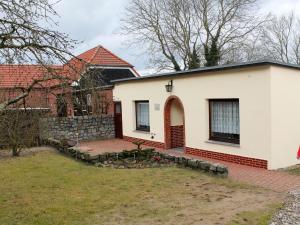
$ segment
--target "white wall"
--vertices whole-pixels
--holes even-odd
[[[261,66],[259,67],[236,70],[229,70],[217,72],[207,72],[192,76],[183,75],[173,78],[174,88],[171,94],[166,92],[165,86],[171,78],[148,79],[141,81],[134,81],[119,83],[116,84],[114,90],[114,99],[122,101],[123,113],[123,127],[124,135],[127,136],[162,142],[164,143],[164,107],[166,99],[171,95],[179,97],[182,101],[185,113],[185,123],[186,145],[188,147],[225,153],[260,159],[269,160],[271,156],[270,135],[270,101],[271,90],[270,85],[270,66]],[[213,99],[216,98],[240,98],[240,121],[241,141],[240,146],[236,147],[207,142],[209,137],[209,120],[208,99]],[[135,131],[135,113],[134,100],[149,100],[150,105],[150,133],[142,132]],[[160,104],[160,110],[155,110],[154,104]],[[155,134],[154,139],[151,139],[151,132]]]
[[[170,114],[171,126],[176,126],[183,125],[184,121],[184,114],[183,110],[180,105],[179,105],[177,101],[173,101],[171,104]]]
[[[299,70],[285,68],[274,66],[270,68],[272,73],[271,80],[272,87],[271,90],[271,133],[272,137],[271,142],[271,147],[272,151],[271,158],[271,168],[278,168],[285,167],[300,163],[300,161],[296,158],[298,149],[300,145],[300,74]]]

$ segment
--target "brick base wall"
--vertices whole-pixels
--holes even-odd
[[[141,141],[145,141],[144,145],[146,145],[152,147],[158,148],[165,149],[165,144],[160,142],[151,141],[143,139],[136,138],[125,136],[123,136],[123,139],[126,141],[132,142]]]
[[[247,157],[222,153],[204,150],[197,149],[188,147],[185,148],[185,153],[201,157],[213,159],[223,161],[254,167],[266,169],[268,168],[268,161],[266,160],[258,159]],[[136,141],[145,141],[145,145],[157,148],[165,149],[165,144],[160,142],[151,141],[132,137],[124,136],[124,140],[131,142]]]
[[[268,165],[268,162],[265,160],[258,159],[246,157],[235,155],[227,154],[223,153],[215,152],[204,150],[196,149],[187,147],[185,150],[186,154],[196,155],[197,156],[214,159],[224,161],[245,165],[253,167],[262,168],[267,169]]]
[[[171,148],[176,148],[183,147],[184,145],[184,127],[183,125],[180,125],[176,126],[171,126]]]

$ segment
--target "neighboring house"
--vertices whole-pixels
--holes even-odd
[[[115,98],[122,105],[123,129],[124,140],[145,140],[147,144],[160,148],[181,150],[190,154],[262,168],[275,169],[297,164],[297,153],[300,143],[300,67],[292,65],[265,61],[249,63],[202,68],[195,70],[117,80],[116,79],[113,93]]]
[[[63,77],[67,77],[76,82],[57,80],[53,80],[46,82],[36,84],[29,96],[13,106],[15,108],[38,108],[49,109],[52,116],[74,116],[97,114],[113,114],[113,101],[111,79],[127,78],[139,76],[132,65],[131,65],[100,45],[81,54],[64,65],[55,65],[51,66],[56,73]],[[0,102],[4,101],[20,94],[31,84],[33,80],[42,79],[49,74],[45,69],[38,65],[0,65]],[[100,110],[95,110],[95,101],[92,96],[91,89],[98,90],[92,93],[97,93],[102,100],[99,104],[101,105]],[[88,78],[92,71],[93,78],[89,80],[93,85],[88,87],[84,86],[81,81],[82,77]]]
[[[5,65],[1,64],[0,67],[0,103],[18,96],[23,93],[31,84],[33,80],[40,80],[49,75],[49,72],[44,68],[38,65]],[[35,85],[28,97],[23,99],[13,106],[15,108],[37,108],[50,109],[50,105],[54,103],[55,97],[49,93],[57,93],[59,84],[59,81],[51,80],[52,81],[43,82]],[[63,66],[52,66],[49,68],[53,69],[56,73],[61,74],[63,70]]]
[[[114,109],[112,92],[113,86],[110,80],[139,77],[139,75],[132,65],[120,58],[101,46],[99,46],[77,56],[78,58],[84,60],[84,65],[82,65],[82,74],[78,81],[78,82],[73,83],[74,95],[74,112],[75,116],[83,115],[104,114],[113,114]],[[74,63],[79,64],[78,60]]]

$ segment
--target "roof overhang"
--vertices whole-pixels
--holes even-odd
[[[131,71],[136,77],[140,77],[140,75],[135,69],[133,66],[129,66],[131,67],[124,65],[115,66],[113,65],[90,65],[89,64],[88,69],[126,69]]]
[[[168,78],[176,76],[181,77],[192,75],[199,73],[212,72],[218,71],[233,70],[245,68],[255,67],[262,66],[273,66],[271,65],[277,66],[300,70],[300,66],[298,65],[284,63],[272,61],[253,61],[255,62],[241,63],[232,64],[216,66],[208,67],[204,67],[196,69],[184,71],[166,73],[149,75],[145,76],[138,77],[132,78],[128,78],[115,80],[111,81],[114,83],[119,83],[133,81],[141,81],[149,79]]]

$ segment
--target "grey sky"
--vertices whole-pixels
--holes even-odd
[[[120,20],[124,14],[126,5],[128,4],[130,0],[62,0],[56,7],[60,17],[59,21],[60,23],[60,29],[64,32],[70,35],[71,38],[82,41],[84,42],[78,46],[75,53],[80,53],[100,44],[107,48],[132,64],[142,73],[147,73],[147,56],[140,53],[143,52],[139,49],[128,48],[124,45],[125,37],[118,34],[118,32],[120,25]],[[261,9],[266,12],[270,11],[276,14],[280,14],[288,12],[292,10],[300,12],[300,0],[261,0]]]

